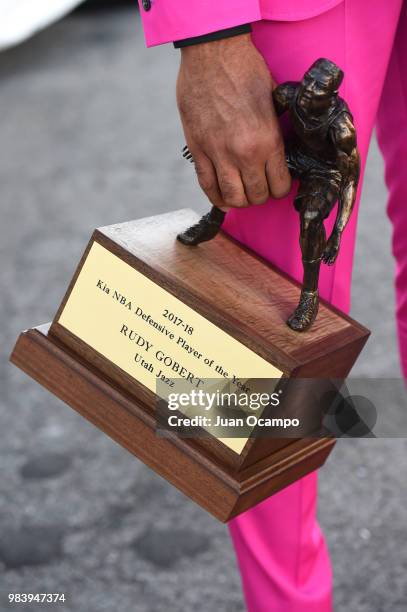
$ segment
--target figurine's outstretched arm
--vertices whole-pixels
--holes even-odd
[[[332,136],[337,149],[337,164],[343,178],[341,192],[339,198],[338,212],[334,230],[341,233],[345,227],[351,215],[356,198],[356,193],[358,184],[360,169],[360,158],[357,148],[356,135],[356,131],[350,116],[347,114],[341,117],[341,121],[334,129]]]
[[[281,116],[285,112],[287,111],[292,101],[299,83],[297,82],[286,82],[279,85],[274,89],[272,94],[274,106],[277,116]]]
[[[335,227],[336,231],[341,232],[343,231],[351,215],[355,202],[360,169],[360,159],[358,151],[356,147],[354,147],[350,155],[341,152],[339,155],[341,158],[341,164],[347,168],[348,173],[342,188],[339,199],[339,207]]]
[[[341,235],[349,220],[355,203],[360,170],[360,157],[357,149],[356,136],[356,131],[349,115],[346,115],[337,126],[335,126],[331,135],[334,142],[337,148],[337,164],[342,176],[342,186],[338,201],[338,207],[336,220],[331,235],[328,240],[326,248],[323,255],[323,259],[327,264],[332,265],[336,259],[339,249]]]

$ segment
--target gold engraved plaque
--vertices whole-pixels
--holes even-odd
[[[205,389],[205,381],[210,386],[217,377],[230,387],[230,379],[234,378],[239,381],[250,379],[279,379],[283,372],[258,355],[154,282],[99,244],[94,241],[58,321],[66,329],[142,384],[165,399],[169,395],[159,391],[166,387],[161,383],[179,378],[192,389]],[[236,444],[221,440],[239,453],[244,441],[236,438]]]

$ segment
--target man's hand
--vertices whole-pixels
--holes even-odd
[[[290,192],[291,180],[285,160],[283,139],[272,101],[273,82],[269,71],[262,57],[252,43],[249,34],[183,48],[177,84],[177,101],[187,144],[194,160],[199,183],[213,205],[221,208],[232,207],[246,207],[252,204],[263,204],[269,197],[280,198]]]

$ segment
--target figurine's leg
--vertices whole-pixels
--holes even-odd
[[[310,197],[305,197],[301,199],[300,221],[300,243],[302,256],[303,270],[303,284],[299,304],[286,323],[295,331],[304,331],[309,328],[315,319],[318,311],[319,303],[318,284],[321,259],[326,243],[326,235],[318,199],[314,196]]]
[[[320,267],[322,254],[326,245],[326,234],[322,218],[318,210],[310,210],[301,214],[300,221],[300,242],[304,272],[303,283],[303,291],[314,292],[318,290],[318,284]]]
[[[203,216],[198,222],[179,234],[178,234],[177,239],[184,244],[190,246],[195,246],[202,242],[210,240],[216,236],[220,230],[226,214],[225,212],[218,208],[213,206],[210,212]]]
[[[318,284],[322,255],[326,246],[326,236],[324,221],[329,215],[338,197],[338,188],[328,180],[318,178],[305,180],[300,186],[294,204],[300,215],[300,241],[303,269],[303,281],[299,304],[287,321],[288,326],[297,331],[304,331],[310,327],[317,315],[319,306],[319,299]]]

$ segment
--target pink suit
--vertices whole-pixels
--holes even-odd
[[[277,83],[289,80],[299,80],[307,68],[319,57],[326,57],[336,62],[346,73],[340,93],[346,99],[354,116],[362,162],[362,177],[372,130],[376,120],[379,143],[386,161],[386,179],[389,190],[388,214],[393,224],[393,252],[396,259],[396,289],[398,333],[402,367],[407,378],[407,8],[400,0],[237,0],[153,0],[151,11],[141,11],[148,46],[190,37],[252,21],[252,39],[267,63]],[[238,558],[247,605],[250,612],[327,612],[332,609],[332,580],[328,552],[316,519],[317,475],[313,473],[230,522],[229,526]],[[290,196],[261,206],[229,211],[224,226],[225,230],[298,280],[302,274],[301,258],[298,241],[299,221]],[[351,278],[358,207],[358,203],[343,236],[340,253],[334,267],[323,266],[320,283],[321,296],[346,312],[349,312]],[[335,216],[333,212],[326,226],[330,230]]]

